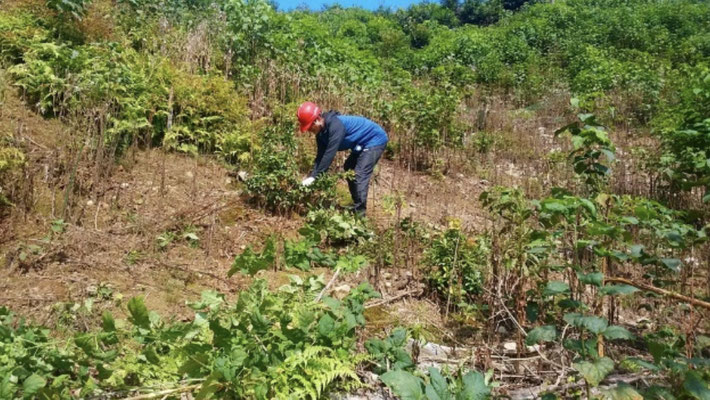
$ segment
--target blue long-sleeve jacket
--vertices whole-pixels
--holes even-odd
[[[324,122],[324,128],[316,135],[317,148],[318,148],[313,170],[310,176],[315,177],[328,170],[334,158],[337,151],[352,150],[359,146],[363,149],[386,144],[388,141],[388,137],[384,129],[374,122],[364,117],[356,116],[341,115],[335,111],[330,111],[323,114]]]

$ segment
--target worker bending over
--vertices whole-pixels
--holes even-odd
[[[346,171],[354,170],[354,178],[348,178],[349,189],[353,202],[352,210],[360,215],[365,215],[369,183],[372,173],[384,150],[389,139],[383,128],[376,123],[364,117],[358,116],[342,115],[336,111],[321,113],[321,109],[315,104],[311,102],[305,102],[299,108],[297,112],[301,132],[308,131],[316,135],[317,153],[313,169],[309,176],[302,181],[303,186],[309,186],[321,174],[328,170],[337,152],[347,150],[351,151],[343,166]]]

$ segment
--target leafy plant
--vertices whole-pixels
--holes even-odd
[[[573,150],[569,155],[575,173],[583,179],[585,184],[594,191],[599,190],[599,186],[604,183],[610,174],[609,164],[615,160],[615,150],[604,128],[597,123],[594,114],[579,114],[580,123],[575,122],[556,131],[556,135],[569,132],[572,138]],[[578,99],[572,99],[573,103],[578,103]]]
[[[338,177],[334,175],[325,175],[317,179],[312,185],[305,187],[301,185],[301,177],[294,154],[296,150],[296,144],[290,131],[282,125],[266,128],[262,134],[262,146],[254,160],[254,171],[246,181],[246,191],[256,203],[271,210],[283,213],[288,211],[301,210],[311,207],[322,207],[334,204],[336,197],[334,187]]]
[[[356,214],[348,213],[341,213],[331,208],[329,209],[319,209],[309,212],[306,217],[307,225],[301,229],[301,233],[314,238],[320,236],[320,239],[331,245],[341,245],[366,240],[372,237],[373,233],[367,225],[366,220],[359,218]]]
[[[305,238],[297,241],[290,241],[288,240],[284,242],[284,260],[287,266],[294,267],[304,271],[308,271],[315,265],[329,267],[334,267],[336,264],[336,259],[331,253],[322,251],[318,248],[316,243],[309,239]]]
[[[89,4],[92,0],[47,0],[46,3],[49,8],[63,13],[71,14],[75,18],[80,19],[84,15]]]
[[[350,355],[356,342],[355,331],[362,323],[363,302],[378,294],[365,284],[352,291],[342,302],[328,297],[323,304],[313,301],[321,287],[308,285],[297,281],[277,292],[267,291],[265,281],[256,281],[249,289],[242,292],[235,304],[229,305],[222,294],[212,291],[204,291],[200,300],[190,304],[196,313],[192,321],[182,322],[163,321],[157,314],[148,310],[141,297],[131,299],[127,306],[129,325],[116,320],[108,313],[104,313],[102,329],[77,334],[71,341],[60,341],[50,337],[48,330],[25,325],[4,308],[0,309],[0,391],[4,398],[30,397],[65,398],[77,395],[84,397],[146,390],[178,392],[193,391],[197,398],[272,398],[305,397],[318,398],[336,387],[354,387],[359,381],[354,369],[363,358]],[[184,384],[183,378],[197,383]]]
[[[457,227],[452,227],[433,239],[430,246],[427,250],[424,261],[427,275],[427,279],[432,290],[442,298],[455,304],[470,301],[482,291],[487,262],[488,250],[488,245],[484,237],[479,237],[475,241],[468,238]]]
[[[430,367],[427,381],[409,372],[402,370],[392,370],[379,377],[397,396],[403,400],[436,399],[479,400],[490,399],[492,383],[492,374],[488,373],[484,375],[478,372],[472,371],[465,373],[461,372],[457,378],[447,378],[436,368]]]
[[[399,327],[394,329],[390,335],[384,339],[371,339],[365,342],[365,347],[372,358],[375,364],[374,372],[380,375],[391,370],[400,370],[413,371],[415,366],[409,353],[406,349],[408,334],[406,329]]]
[[[274,265],[276,254],[276,239],[272,236],[266,240],[263,250],[259,253],[254,252],[250,245],[239,255],[235,259],[227,275],[230,277],[238,271],[243,274],[254,275],[258,272]]]

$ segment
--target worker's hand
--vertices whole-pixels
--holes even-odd
[[[312,177],[308,177],[304,179],[301,184],[305,187],[310,186],[315,180],[316,179]]]

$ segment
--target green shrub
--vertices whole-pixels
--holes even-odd
[[[127,321],[118,321],[107,311],[102,317],[102,328],[88,330],[61,340],[54,339],[45,328],[28,324],[0,306],[0,346],[4,360],[0,365],[0,391],[4,398],[87,398],[120,392],[123,396],[186,386],[184,379],[191,379],[189,386],[179,391],[193,392],[199,397],[268,399],[273,398],[320,398],[339,388],[351,388],[360,385],[355,369],[363,358],[353,354],[357,339],[357,331],[364,323],[364,302],[379,295],[367,284],[361,284],[340,301],[326,296],[323,302],[313,301],[324,286],[323,278],[311,277],[304,281],[298,277],[278,291],[269,291],[265,281],[257,280],[232,303],[228,303],[224,295],[213,291],[205,291],[199,300],[189,304],[195,313],[195,319],[185,322],[163,320],[157,313],[148,310],[142,297],[131,298],[127,305]]]
[[[391,370],[401,370],[414,371],[415,365],[411,356],[406,349],[408,334],[406,329],[399,327],[394,329],[390,335],[384,339],[371,339],[365,342],[365,347],[375,363],[374,372],[380,375]]]
[[[188,153],[209,153],[217,150],[229,163],[249,162],[255,139],[247,120],[248,112],[245,99],[236,93],[233,82],[218,76],[202,76],[189,74],[178,70],[172,70],[169,83],[173,91],[173,127],[165,132],[163,143],[166,148]]]
[[[306,218],[307,224],[301,231],[308,236],[317,237],[332,245],[342,245],[368,239],[373,236],[373,232],[367,225],[366,220],[359,217],[355,214],[346,212],[339,212],[331,208],[329,209],[319,209],[309,212]]]
[[[672,185],[688,191],[695,187],[705,187],[704,202],[710,202],[710,116],[710,71],[706,66],[694,70],[691,77],[678,105],[672,108],[664,115],[658,118],[665,127],[660,130],[663,147],[663,154],[657,166],[661,171],[663,177]]]
[[[49,34],[45,29],[41,28],[34,17],[26,13],[15,12],[11,14],[0,10],[0,65],[7,66],[21,62],[23,54],[34,44],[46,40]]]
[[[477,295],[481,294],[483,286],[489,249],[486,237],[478,237],[475,241],[468,238],[457,228],[450,228],[432,240],[430,247],[426,251],[424,262],[427,280],[432,291],[439,295],[443,299],[449,301],[453,304],[470,301]]]
[[[281,213],[293,211],[302,211],[312,208],[320,208],[335,204],[336,199],[335,184],[339,176],[332,174],[322,174],[312,185],[305,187],[301,185],[303,175],[298,169],[296,153],[297,149],[292,130],[284,124],[275,124],[264,129],[259,135],[262,141],[261,148],[254,157],[254,168],[252,173],[246,181],[246,192],[255,203],[270,210]]]

